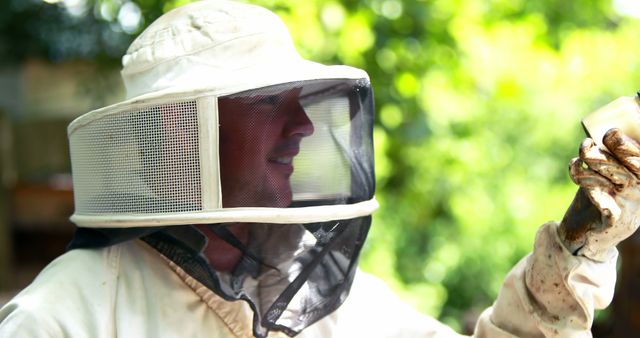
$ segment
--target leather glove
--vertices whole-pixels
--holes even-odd
[[[588,138],[583,141],[580,147],[579,157],[571,160],[570,167],[570,175],[573,181],[580,186],[594,206],[599,210],[601,217],[597,227],[585,227],[581,242],[583,245],[574,253],[599,261],[605,261],[607,252],[621,241],[632,235],[640,224],[640,145],[635,141],[622,133],[617,129],[611,129],[605,135],[603,139],[606,150],[599,147],[592,139]]]

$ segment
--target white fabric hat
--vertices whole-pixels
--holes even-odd
[[[165,93],[180,93],[196,91],[206,91],[214,95],[223,95],[276,84],[298,81],[321,79],[351,79],[368,78],[366,71],[346,66],[327,66],[303,59],[297,52],[286,27],[279,17],[262,7],[229,1],[220,0],[195,2],[170,11],[153,23],[132,43],[123,59],[122,75],[128,98],[155,96]]]

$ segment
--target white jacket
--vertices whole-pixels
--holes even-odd
[[[31,284],[0,310],[0,338],[43,337],[105,338],[122,337],[169,337],[198,338],[252,337],[252,312],[243,301],[226,302],[140,240],[135,240],[102,249],[77,249],[64,254],[47,266]],[[517,264],[508,276],[495,304],[483,312],[477,324],[474,337],[591,337],[590,329],[594,309],[606,306],[612,298],[615,279],[616,248],[611,248],[606,263],[597,263],[586,258],[572,256],[560,243],[556,234],[556,223],[543,225],[537,236],[533,253]],[[462,337],[446,326],[417,312],[401,301],[379,280],[359,271],[347,300],[338,310],[298,334],[301,338],[385,337]],[[270,337],[285,336],[273,332]]]

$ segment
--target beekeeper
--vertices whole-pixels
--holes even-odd
[[[358,270],[357,261],[376,208],[372,137],[374,108],[370,82],[365,71],[345,66],[326,66],[300,58],[285,27],[276,15],[258,6],[220,0],[196,2],[171,11],[150,25],[132,44],[123,58],[123,74],[128,100],[80,116],[68,128],[70,142],[76,210],[71,220],[79,226],[69,251],[46,267],[32,283],[0,310],[0,337],[278,337],[459,337],[453,330],[403,304],[377,279]],[[606,230],[585,230],[585,243],[571,252],[565,248],[556,223],[543,224],[536,237],[533,253],[522,260],[507,277],[496,303],[480,315],[474,337],[589,337],[594,308],[602,308],[611,301],[615,279],[616,243],[633,233],[638,223],[634,207],[640,198],[637,183],[639,149],[615,131],[606,135],[611,157],[587,140],[582,146],[581,157],[573,163],[571,174],[606,215]]]

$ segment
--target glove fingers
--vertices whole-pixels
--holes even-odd
[[[574,183],[580,186],[586,193],[591,201],[602,214],[604,227],[607,228],[612,224],[612,219],[617,219],[620,213],[620,209],[611,193],[615,188],[614,183],[597,172],[586,166],[580,158],[573,158],[570,163],[570,175]]]
[[[636,141],[622,133],[619,129],[615,129],[608,130],[603,139],[603,143],[624,166],[637,177],[640,177],[640,145]]]
[[[618,189],[626,187],[637,179],[635,175],[630,171],[614,157],[607,152],[600,149],[592,139],[588,138],[583,141],[580,147],[580,159],[590,168],[612,182]]]
[[[597,172],[586,165],[581,158],[573,158],[569,165],[570,172],[570,176],[574,183],[586,189],[601,187],[605,189],[615,189],[614,184],[609,180]]]

